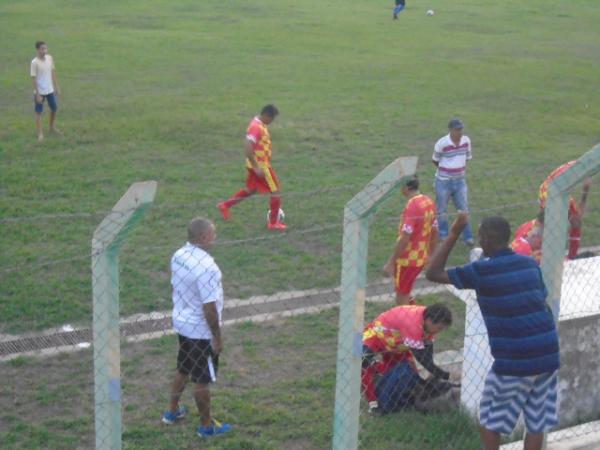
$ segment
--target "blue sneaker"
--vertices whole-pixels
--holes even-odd
[[[214,419],[212,421],[212,425],[209,427],[200,426],[197,430],[197,435],[200,437],[208,437],[220,435],[228,432],[232,429],[231,425],[227,424],[223,424]]]
[[[187,413],[187,409],[184,405],[183,407],[181,407],[174,413],[170,411],[165,412],[162,417],[162,422],[166,424],[170,425],[183,418],[184,418]]]

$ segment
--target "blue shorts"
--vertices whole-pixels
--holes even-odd
[[[556,371],[533,376],[524,377],[499,375],[490,370],[486,380],[480,405],[480,425],[489,430],[504,434],[510,434],[514,429],[521,412],[523,412],[527,432],[533,434],[543,433],[558,424],[558,403],[557,398],[558,380]]]
[[[54,93],[51,93],[47,95],[41,95],[42,99],[42,102],[38,103],[36,99],[34,94],[34,108],[36,113],[41,114],[43,111],[43,104],[44,100],[47,100],[48,104],[49,107],[51,111],[56,112],[57,110],[57,104],[56,97]]]

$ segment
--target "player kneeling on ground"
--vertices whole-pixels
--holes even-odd
[[[430,306],[410,305],[397,306],[383,313],[365,327],[363,334],[362,388],[369,403],[369,410],[383,413],[396,411],[415,404],[415,394],[418,390],[428,395],[425,382],[419,377],[414,358],[438,380],[449,380],[449,373],[436,366],[433,360],[433,337],[450,326],[452,322],[452,313],[444,304],[435,304]],[[429,388],[439,383],[429,380]]]

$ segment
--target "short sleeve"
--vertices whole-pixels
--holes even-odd
[[[447,273],[452,285],[454,285],[458,289],[476,289],[478,284],[478,276],[474,266],[474,262],[460,267],[451,268],[453,269],[447,269]]]
[[[403,214],[402,221],[400,228],[400,233],[412,234],[419,218],[418,216],[419,212],[417,208],[415,208],[414,203],[410,202],[407,206]]]
[[[439,162],[442,156],[442,141],[441,139],[436,142],[436,143],[434,147],[434,151],[432,157],[433,161]]]
[[[254,143],[260,142],[259,141],[261,137],[261,131],[259,127],[257,126],[251,125],[248,129],[247,131],[246,138],[250,141]]]
[[[35,63],[35,61],[34,59],[31,63],[30,68],[30,76],[33,77],[37,76],[37,67]]]
[[[217,301],[220,295],[221,287],[221,275],[219,271],[214,269],[207,269],[201,273],[197,280],[197,285],[200,297],[203,304],[212,303]]]

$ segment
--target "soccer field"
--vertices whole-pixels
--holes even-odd
[[[0,142],[2,163],[2,231],[0,332],[20,331],[87,319],[90,314],[89,254],[91,233],[102,217],[133,181],[156,178],[160,184],[155,207],[124,252],[122,311],[126,313],[169,308],[167,260],[184,238],[184,226],[194,214],[216,218],[222,245],[214,250],[223,268],[229,296],[241,297],[296,288],[329,287],[338,284],[342,205],[385,165],[400,155],[420,155],[424,190],[431,193],[432,166],[428,163],[434,141],[444,133],[448,118],[457,114],[466,122],[475,155],[470,167],[472,210],[515,203],[531,205],[514,211],[516,222],[535,215],[535,190],[551,168],[586,151],[599,140],[598,48],[600,11],[594,1],[482,2],[478,1],[410,3],[398,22],[391,21],[389,4],[370,1],[204,1],[105,2],[98,4],[33,1],[0,4],[3,56]],[[214,203],[236,191],[243,183],[242,139],[248,120],[267,102],[275,102],[283,113],[271,128],[275,149],[274,164],[283,182],[283,205],[290,231],[284,238],[254,241],[264,236],[267,201],[257,197],[234,209],[231,223],[220,222]],[[36,144],[28,68],[37,38],[48,41],[63,92],[58,122],[66,137]],[[376,275],[394,240],[394,221],[404,203],[399,194],[383,211],[371,238],[370,271]],[[425,16],[426,6],[437,11],[434,17]]]
[[[505,214],[515,226],[536,216],[537,187],[555,166],[578,157],[600,141],[600,26],[598,0],[419,1],[411,0],[397,22],[391,20],[392,2],[368,0],[228,0],[139,0],[94,2],[25,0],[0,2],[0,40],[2,44],[0,84],[0,334],[35,332],[67,323],[88,326],[91,320],[90,246],[93,230],[133,181],[158,180],[157,200],[123,249],[121,260],[121,313],[125,315],[171,308],[168,260],[185,239],[185,225],[197,214],[216,220],[219,238],[213,253],[223,272],[226,298],[243,298],[298,289],[329,288],[339,286],[343,206],[379,171],[398,156],[419,156],[423,191],[432,195],[433,167],[429,161],[435,141],[445,133],[448,118],[460,116],[474,145],[468,175],[474,223],[486,214]],[[273,400],[294,410],[298,399],[286,403],[286,391],[296,387],[311,389],[310,379],[323,377],[309,401],[320,424],[315,437],[305,438],[312,426],[308,418],[292,436],[282,435],[281,411],[266,413],[270,401],[260,399],[261,415],[251,409],[233,418],[244,420],[238,448],[277,448],[277,442],[288,442],[288,448],[321,448],[330,442],[331,397],[333,391],[335,330],[327,329],[323,356],[329,364],[311,366],[291,385],[277,381]],[[257,196],[234,208],[231,222],[223,223],[214,204],[242,187],[245,176],[242,146],[246,125],[264,104],[273,102],[282,113],[270,128],[274,146],[273,163],[281,179],[288,232],[276,236],[266,230],[267,199]],[[36,143],[29,65],[38,39],[47,41],[62,90],[57,125],[65,135]],[[56,449],[72,424],[80,427],[89,445],[90,422],[75,423],[76,411],[56,426],[52,418],[60,391],[44,398],[26,397],[41,410],[32,426],[11,415],[10,425],[0,426],[18,449],[19,433],[35,432],[26,448],[33,448],[49,436]],[[399,193],[382,207],[370,231],[368,282],[375,282],[395,240],[397,218],[405,202]],[[152,448],[160,438],[147,424],[163,408],[160,401],[148,407],[137,397],[125,412],[130,448]],[[594,180],[582,246],[600,243],[600,197]],[[397,438],[379,429],[365,430],[374,448],[385,448]],[[3,369],[14,377],[21,366],[37,373],[45,370],[35,361],[19,360]],[[171,354],[164,339],[143,349],[157,352],[165,365]],[[71,392],[74,397],[89,388],[87,364]],[[54,378],[36,380],[36,387],[69,382],[68,370]],[[241,406],[228,392],[223,409],[228,414]],[[270,386],[261,384],[243,395],[265,395]],[[192,438],[177,436],[176,446],[195,445]],[[265,369],[269,362],[257,357],[249,366]],[[124,363],[131,378],[145,373]],[[449,437],[436,434],[431,448]],[[266,437],[256,445],[251,438],[264,432]],[[455,262],[465,259],[466,249],[460,249]],[[306,318],[293,322],[294,330],[302,327]],[[337,319],[326,315],[324,329]],[[167,378],[153,381],[162,390]],[[78,365],[66,357],[65,368]]]

